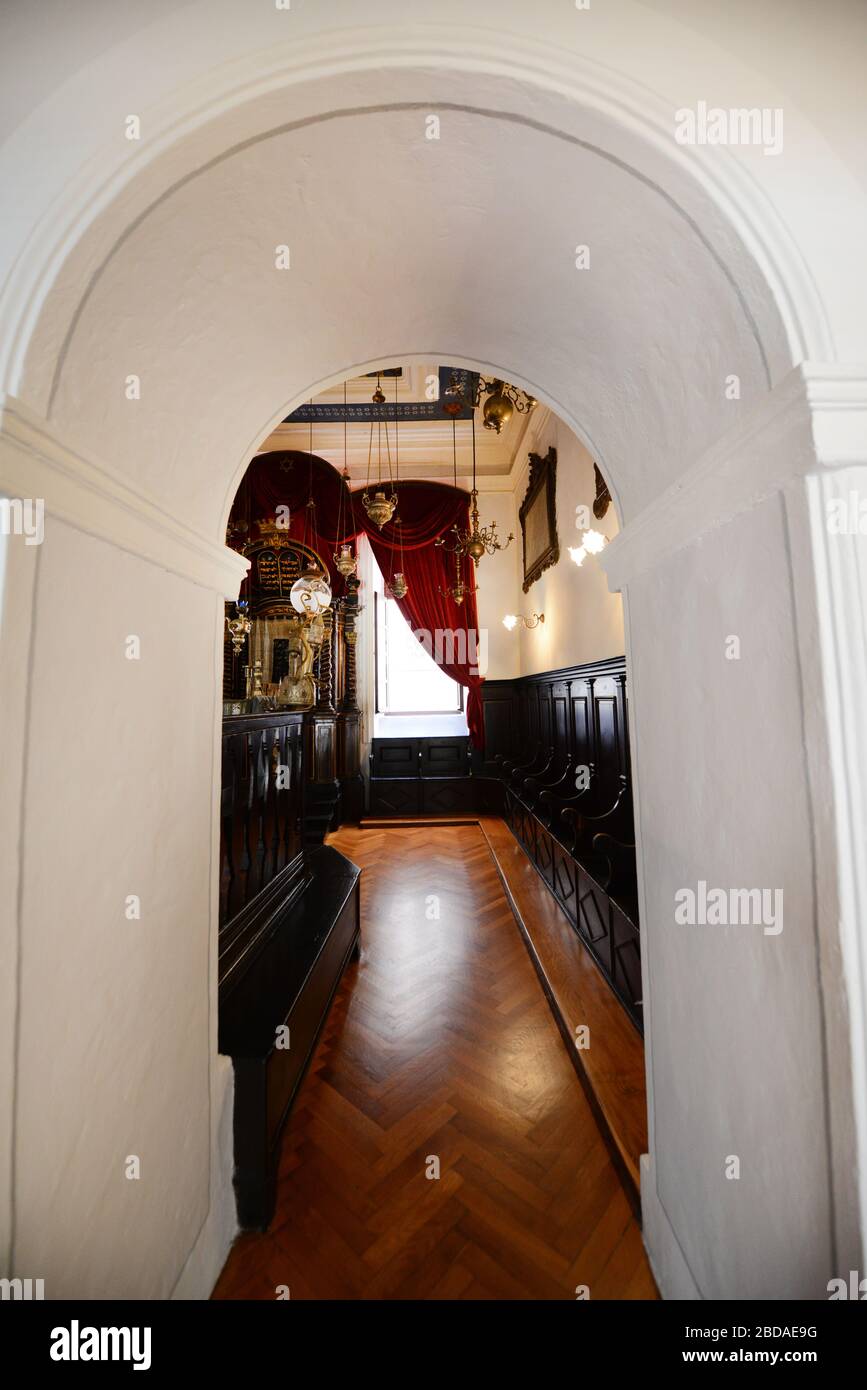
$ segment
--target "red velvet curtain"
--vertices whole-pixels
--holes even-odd
[[[255,521],[276,516],[278,506],[290,507],[289,535],[314,547],[328,566],[334,591],[340,593],[344,580],[334,569],[332,557],[338,543],[338,529],[345,530],[347,540],[366,534],[386,582],[401,567],[408,583],[407,597],[397,602],[402,614],[415,632],[428,633],[433,655],[449,676],[467,689],[467,721],[474,747],[484,748],[483,710],[480,690],[484,679],[478,672],[478,617],[475,593],[471,591],[460,606],[446,592],[455,580],[455,556],[432,544],[455,524],[467,526],[469,497],[465,491],[443,483],[408,481],[399,485],[400,529],[390,522],[381,530],[371,523],[361,503],[361,488],[353,492],[349,513],[345,512],[350,494],[343,492],[344,520],[339,527],[342,479],[329,462],[305,453],[284,450],[259,456],[251,463],[233,506],[230,522],[245,521],[251,530],[240,537],[242,542],[255,532]],[[465,585],[472,591],[475,571],[471,560],[463,556],[460,562]],[[306,507],[312,489],[316,512]]]
[[[389,522],[381,532],[371,524],[361,508],[366,533],[383,576],[388,582],[395,571],[402,569],[409,589],[404,599],[396,600],[400,611],[415,633],[424,632],[426,647],[449,676],[467,689],[467,721],[474,748],[484,748],[483,706],[480,692],[483,679],[478,670],[478,620],[473,563],[467,556],[460,559],[461,574],[469,592],[461,605],[456,604],[447,591],[455,580],[455,556],[432,543],[455,523],[467,529],[469,496],[465,491],[437,483],[410,482],[399,485],[399,511],[403,524],[400,529]],[[404,532],[402,558],[399,530]]]

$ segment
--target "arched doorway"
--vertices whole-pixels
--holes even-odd
[[[660,143],[654,115],[640,125],[628,100],[600,86],[583,102],[550,57],[541,77],[505,43],[494,65],[450,51],[432,67],[421,44],[393,64],[383,106],[380,67],[355,59],[351,79],[310,68],[197,125],[88,204],[87,231],[68,235],[59,267],[37,243],[7,356],[16,397],[3,412],[11,478],[32,460],[58,536],[31,576],[27,557],[12,560],[10,591],[34,596],[34,639],[17,681],[25,844],[40,841],[62,869],[53,885],[38,879],[27,853],[16,867],[27,967],[21,981],[21,1057],[52,1004],[38,983],[48,962],[98,954],[116,903],[132,893],[154,904],[154,932],[142,934],[127,1003],[145,1019],[157,998],[182,1027],[140,1063],[141,1125],[156,1136],[154,1206],[143,1243],[144,1294],[196,1281],[225,1225],[224,1089],[201,981],[212,938],[215,707],[212,681],[223,595],[241,575],[220,544],[232,487],[268,426],[325,382],[410,349],[496,369],[550,403],[592,447],[614,487],[627,530],[606,561],[627,605],[647,953],[652,1131],[644,1225],[662,1283],[671,1290],[725,1297],[743,1277],[736,1250],[758,1248],[747,1294],[773,1283],[780,1297],[815,1291],[839,1268],[857,1267],[860,1236],[851,1163],[860,1113],[851,1093],[861,1065],[840,1010],[845,968],[854,1026],[860,1026],[850,927],[835,933],[846,832],[830,810],[843,791],[829,727],[835,699],[851,699],[852,677],[825,645],[822,671],[804,665],[826,635],[831,600],[818,602],[798,557],[824,565],[817,520],[815,416],[860,389],[844,372],[794,372],[803,357],[847,340],[838,302],[813,292],[787,238],[760,239],[739,173],[713,184]],[[674,894],[699,882],[729,884],[785,890],[787,926],[779,939],[759,933],[708,951],[673,931]],[[69,772],[85,758],[95,801],[76,827],[37,729],[57,716]],[[47,1175],[36,1166],[17,1175],[15,1248],[35,1258],[42,1253],[30,1221]],[[110,891],[76,869],[95,838],[124,869]],[[719,1176],[731,1152],[756,1174],[748,1202]],[[116,1060],[97,1078],[97,1110],[113,1130]],[[179,1176],[165,1106],[190,1128],[189,1161]],[[79,695],[54,716],[52,672],[60,659]],[[73,634],[83,607],[99,640],[87,671]],[[104,1026],[84,1019],[67,1061],[73,1073]],[[184,1218],[171,1234],[156,1216],[171,1177]],[[32,1149],[41,1121],[25,1102],[17,1117],[19,1145]],[[61,1073],[51,1081],[34,1061],[35,1081],[69,1119]],[[73,945],[58,933],[62,895],[87,934]],[[502,207],[504,146],[522,189]],[[794,1190],[779,1184],[777,1158],[798,1151]],[[102,1194],[108,1171],[97,1163],[78,1174],[85,1189]],[[143,662],[124,660],[126,635],[142,636]],[[124,977],[129,960],[120,944],[103,967]],[[789,812],[786,839],[766,832],[782,805]],[[807,1236],[790,1215],[801,1203],[815,1215]],[[176,1084],[168,1099],[147,1078],[171,1072]],[[440,140],[426,140],[425,116],[440,113]],[[728,637],[740,638],[740,665],[725,656]],[[427,181],[416,188],[417,161],[430,157]],[[159,996],[167,960],[176,993]],[[838,462],[850,445],[824,441]],[[829,567],[826,594],[845,582]],[[97,729],[111,756],[94,756]],[[641,304],[641,319],[611,309]]]

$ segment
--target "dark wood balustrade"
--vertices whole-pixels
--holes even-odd
[[[272,900],[284,907],[304,884],[303,846],[304,782],[302,767],[303,716],[296,713],[234,716],[223,721],[222,752],[220,895],[220,979],[225,981],[269,926],[267,905]]]
[[[359,939],[359,870],[330,846],[312,845],[307,809],[311,786],[304,764],[311,741],[311,713],[241,715],[223,720],[219,940],[219,1049],[232,1059],[234,1074],[234,1177],[239,1221],[243,1227],[266,1227],[273,1211],[282,1130],[340,977]]]

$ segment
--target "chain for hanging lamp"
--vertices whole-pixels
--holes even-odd
[[[312,561],[308,561],[304,570],[291,587],[290,600],[297,613],[307,615],[310,622],[331,604],[331,590],[328,578],[319,572]],[[318,531],[313,482],[313,422],[311,412],[309,442],[308,498],[306,503],[302,545],[315,551],[318,543]]]
[[[460,606],[469,595],[478,591],[476,586],[468,584],[465,580],[462,570],[462,563],[465,553],[458,545],[448,546],[446,542],[446,537],[442,537],[434,542],[435,546],[443,549],[454,557],[454,579],[452,585],[445,589],[439,587],[438,591],[442,596],[451,598],[456,605]],[[454,526],[451,530],[457,530]]]
[[[386,497],[382,477],[382,427],[381,408],[386,399],[381,387],[379,374],[377,374],[377,386],[371,400],[380,407],[380,414],[377,420],[378,467],[377,478],[377,486],[372,499],[369,494],[374,421],[371,420],[368,461],[367,480],[362,498],[362,503],[370,519],[380,530],[393,516],[397,506],[397,496],[394,490],[388,434],[387,417],[385,421],[385,433],[388,464],[390,496]]]
[[[456,605],[461,606],[468,594],[477,591],[475,587],[467,585],[462,570],[462,560],[466,552],[464,542],[466,533],[462,533],[456,522],[446,534],[435,541],[435,546],[454,556],[454,579],[452,585],[445,589],[439,588],[439,593],[445,597],[450,597]],[[453,417],[453,479],[455,491],[457,491],[456,441],[456,423]],[[453,536],[452,545],[447,544],[449,533]]]
[[[394,599],[403,599],[408,592],[408,584],[405,577],[404,568],[403,541],[403,524],[398,512],[395,512],[394,520],[398,531],[399,545],[399,568],[393,574],[388,590]],[[399,430],[398,423],[397,378],[395,377],[395,502],[397,506],[397,486],[399,482]]]
[[[390,583],[386,585],[387,592],[395,599],[402,599],[407,595],[409,587],[404,572],[403,531],[403,523],[398,513],[394,519],[399,539],[399,569],[394,572]]]
[[[473,483],[471,495],[471,520],[469,530],[463,531],[456,527],[456,541],[463,553],[469,555],[477,568],[482,557],[486,554],[490,555],[500,550],[505,550],[515,537],[511,531],[504,544],[498,538],[496,520],[488,527],[481,527],[478,506],[478,494],[476,478],[475,418],[473,414],[472,421]]]
[[[336,569],[346,580],[357,571],[357,559],[347,538],[345,498],[348,494],[348,507],[352,508],[352,499],[350,485],[350,478],[347,461],[347,386],[344,380],[343,394],[344,398],[344,466],[340,484],[340,491],[336,547],[333,560]],[[355,532],[353,515],[352,536]]]

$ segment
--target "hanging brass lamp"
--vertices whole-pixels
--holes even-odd
[[[511,419],[514,412],[528,413],[534,409],[538,402],[534,397],[521,389],[499,378],[488,379],[480,374],[476,377],[474,391],[465,395],[457,372],[453,370],[448,384],[443,393],[442,409],[445,414],[455,417],[460,415],[464,409],[478,407],[483,396],[487,397],[482,408],[484,427],[499,434]]]
[[[394,573],[388,587],[388,592],[394,599],[399,600],[403,599],[408,593],[408,584],[402,571],[398,571]]]
[[[344,380],[344,467],[341,479],[336,546],[333,556],[333,563],[338,572],[346,579],[355,574],[357,569],[357,558],[352,549],[352,544],[347,538],[346,514],[348,509],[352,517],[352,526],[351,535],[355,535],[354,513],[352,515],[352,498],[347,458],[347,386]]]
[[[399,547],[399,569],[393,573],[392,578],[387,587],[389,593],[395,600],[400,600],[407,596],[409,588],[404,571],[403,536],[402,521],[398,512],[394,514],[394,521],[398,531]],[[397,489],[399,481],[399,439],[397,389],[397,378],[395,378],[395,503],[397,503]]]
[[[226,617],[226,625],[232,644],[233,651],[236,655],[240,654],[245,641],[252,629],[252,625],[249,615],[249,603],[247,599],[239,599],[236,604],[236,616],[232,618]]]
[[[439,588],[439,592],[445,597],[450,597],[456,605],[461,606],[468,595],[477,592],[477,588],[467,584],[463,576],[461,562],[465,553],[457,544],[449,547],[446,543],[446,537],[444,536],[434,542],[435,546],[443,548],[454,557],[454,579],[452,584],[446,589]],[[453,527],[453,532],[458,529]]]
[[[387,499],[383,490],[377,490],[372,500],[366,491],[362,497],[362,502],[372,522],[381,530],[393,515],[397,504],[397,498],[393,495]]]
[[[454,581],[448,589],[439,588],[439,592],[445,597],[450,597],[456,605],[461,606],[469,592],[476,592],[476,589],[467,585],[464,579],[462,568],[463,557],[468,553],[466,546],[467,535],[455,523],[446,535],[442,536],[434,542],[435,546],[443,549],[454,556]],[[455,490],[457,491],[456,443],[456,424],[453,416],[453,477]],[[448,533],[454,536],[451,546],[447,542]]]
[[[381,408],[385,402],[378,375],[376,389],[372,398],[373,403],[380,407],[380,415],[376,422],[377,426],[378,459],[377,484],[372,499],[369,493],[374,421],[371,419],[367,479],[362,499],[362,504],[370,519],[380,530],[393,516],[397,506],[397,496],[395,492],[392,471],[387,418],[382,419]],[[384,423],[385,429],[385,438],[388,467],[388,483],[391,490],[390,495],[386,496],[382,474],[382,428]],[[397,411],[397,402],[395,402],[395,424]]]

